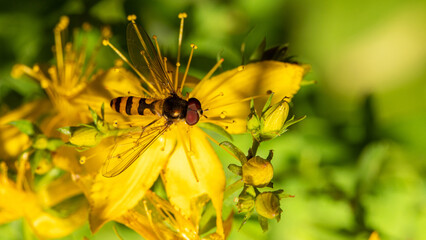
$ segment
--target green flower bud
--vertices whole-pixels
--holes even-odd
[[[240,213],[243,212],[249,212],[253,209],[255,204],[255,200],[253,196],[250,194],[246,192],[243,192],[239,195],[238,200],[237,207]]]
[[[46,136],[39,134],[41,135],[38,135],[34,141],[33,146],[36,149],[46,149],[48,145],[48,140]]]
[[[282,99],[281,101],[273,105],[266,110],[262,116],[261,122],[262,121],[260,133],[260,140],[269,140],[274,138],[280,135],[286,120],[288,116],[289,110],[289,106],[285,99]]]
[[[271,163],[269,161],[257,156],[255,156],[247,161],[242,167],[242,177],[245,184],[250,185],[257,187],[264,187],[269,184],[273,176],[273,167]]]
[[[256,210],[258,214],[266,218],[271,219],[279,217],[282,211],[280,207],[280,200],[278,196],[272,192],[264,192],[259,194],[256,198],[255,203]]]
[[[69,142],[75,145],[82,147],[91,147],[97,145],[102,139],[102,134],[95,128],[88,128],[84,127],[79,129],[72,133],[72,135],[69,139]]]
[[[52,169],[53,165],[50,159],[46,158],[42,158],[38,163],[38,164],[34,171],[39,175],[42,175],[46,173]]]

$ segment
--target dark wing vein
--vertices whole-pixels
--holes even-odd
[[[128,168],[132,164],[167,130],[171,125],[171,123],[167,122],[160,126],[150,126],[143,129],[141,133],[134,133],[140,136],[136,141],[134,138],[127,136],[121,136],[111,151],[109,155],[107,160],[104,165],[102,171],[103,176],[108,177],[113,177],[118,175]]]

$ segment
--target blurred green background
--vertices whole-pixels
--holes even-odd
[[[44,96],[38,85],[27,79],[12,79],[9,72],[16,62],[31,66],[36,63],[52,61],[53,29],[61,15],[69,15],[72,29],[87,21],[97,28],[103,25],[110,25],[114,35],[112,41],[127,53],[125,44],[126,16],[133,13],[139,17],[138,22],[146,28],[148,33],[158,35],[164,54],[173,59],[177,51],[178,13],[185,11],[189,17],[185,23],[183,56],[187,57],[190,42],[199,45],[191,70],[193,75],[200,76],[208,71],[219,55],[225,58],[222,71],[242,64],[241,43],[246,42],[247,53],[266,37],[267,48],[288,42],[295,60],[312,65],[312,71],[306,76],[306,80],[315,80],[317,84],[303,87],[294,100],[293,112],[297,116],[308,115],[307,119],[293,127],[281,137],[261,146],[261,153],[265,158],[269,149],[275,149],[274,165],[275,169],[274,185],[297,197],[282,200],[283,215],[280,222],[270,221],[270,232],[263,233],[254,218],[237,232],[242,216],[238,216],[229,239],[294,239],[298,240],[321,239],[325,240],[366,239],[373,230],[378,231],[382,239],[426,239],[426,28],[426,2],[386,0],[369,1],[307,0],[236,0],[232,1],[190,0],[181,1],[165,0],[154,1],[118,0],[88,1],[76,0],[36,2],[35,1],[9,1],[0,11],[0,113],[4,114],[24,102]],[[112,224],[108,224],[98,233],[91,237],[87,225],[67,239],[81,239],[83,235],[93,239],[117,239],[111,228]],[[22,221],[0,226],[0,239],[23,239]],[[101,52],[99,67],[111,67],[116,55],[107,49]],[[246,151],[250,144],[250,135],[236,136],[237,144]],[[119,231],[127,239],[140,239],[120,226]],[[225,163],[233,160],[218,150]]]

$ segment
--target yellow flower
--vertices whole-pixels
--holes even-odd
[[[127,76],[118,70],[118,67],[105,72],[100,71],[94,74],[94,57],[98,48],[93,51],[91,57],[87,57],[87,42],[86,35],[77,35],[81,39],[79,48],[69,42],[63,45],[62,36],[67,29],[68,17],[62,17],[54,30],[56,64],[45,69],[37,65],[32,68],[18,63],[11,72],[14,78],[24,74],[38,81],[47,94],[49,100],[40,100],[26,104],[0,118],[0,158],[8,162],[2,162],[2,182],[0,186],[0,220],[4,222],[23,217],[28,221],[36,234],[43,238],[56,238],[64,236],[70,233],[87,220],[88,204],[82,193],[89,194],[84,187],[83,181],[89,185],[91,181],[84,181],[91,178],[99,169],[103,159],[92,158],[88,163],[83,165],[79,163],[79,154],[72,148],[62,147],[52,154],[53,165],[57,168],[47,172],[52,167],[42,162],[37,172],[47,178],[47,184],[40,188],[34,189],[34,183],[28,172],[30,168],[28,161],[17,170],[19,176],[16,180],[8,178],[6,163],[11,172],[15,170],[14,166],[24,161],[17,159],[23,150],[31,146],[35,148],[43,148],[43,138],[37,139],[33,142],[16,128],[7,123],[21,119],[27,119],[38,123],[43,133],[49,137],[59,135],[57,128],[90,121],[91,117],[88,106],[94,109],[100,109],[101,104],[108,101],[111,97],[110,92],[106,91],[104,85],[108,83],[108,79],[114,78],[117,83]],[[53,180],[46,177],[59,168],[67,171],[63,176]],[[58,215],[56,210],[65,211],[66,216]],[[88,30],[88,25],[83,25],[84,30]],[[107,151],[98,147],[97,151]],[[122,87],[128,89],[128,84]],[[109,34],[104,32],[104,37]],[[78,175],[83,177],[77,179]],[[88,154],[93,154],[89,150]],[[120,72],[120,76],[116,75]]]
[[[23,217],[39,238],[59,238],[70,234],[86,222],[87,218],[88,202],[80,195],[81,191],[71,179],[69,174],[62,175],[46,185],[38,185],[39,189],[35,190],[30,187],[35,184],[32,178],[28,177],[29,166],[28,159],[28,154],[24,154],[21,159],[17,167],[17,176],[15,181],[8,178],[8,169],[5,162],[1,162],[0,167],[0,224],[15,220]]]
[[[36,64],[32,68],[21,64],[15,65],[12,71],[12,76],[17,78],[24,74],[38,81],[48,97],[52,106],[49,110],[50,117],[40,126],[45,134],[50,135],[58,135],[57,128],[70,125],[89,122],[91,119],[88,109],[88,105],[95,109],[99,109],[102,103],[111,96],[104,93],[98,86],[100,81],[109,74],[101,71],[95,72],[95,64],[94,59],[97,54],[101,42],[95,47],[90,57],[87,57],[88,33],[76,35],[81,38],[81,46],[77,47],[71,42],[63,43],[62,37],[67,30],[69,22],[69,18],[64,15],[54,29],[55,43],[54,50],[55,54],[56,64],[46,68]],[[90,26],[86,24],[82,26],[85,31],[90,31]],[[108,37],[109,33],[109,29],[104,29],[103,36]]]
[[[189,239],[193,240],[197,239],[201,239],[199,231],[199,219],[189,219],[183,215],[167,201],[161,198],[151,191],[148,190],[145,194],[143,198],[134,209],[128,211],[116,220],[121,223],[122,223],[131,228],[147,239],[156,239],[160,240],[171,239]],[[206,196],[203,195],[191,204],[195,207],[198,204],[203,203],[208,200]],[[225,227],[225,238],[229,234],[232,224],[231,220],[224,223]],[[217,235],[218,234],[214,233],[202,238],[205,239],[216,239]]]
[[[140,116],[130,114],[128,123],[134,126],[145,126],[152,123],[137,134],[123,137],[116,140],[115,148],[111,154],[100,152],[107,160],[106,168],[117,169],[111,173],[98,173],[92,187],[90,199],[91,204],[90,221],[92,231],[97,231],[106,221],[120,219],[138,204],[160,175],[163,182],[171,205],[185,218],[191,220],[191,224],[197,223],[206,201],[210,199],[216,210],[216,235],[224,237],[222,217],[222,203],[225,186],[225,177],[222,165],[208,141],[209,137],[199,126],[188,124],[194,119],[180,118],[172,121],[163,116],[154,115]],[[116,51],[124,61],[128,63],[141,79],[146,88],[137,93],[149,98],[166,99],[174,94],[186,101],[191,98],[199,99],[204,113],[188,107],[188,111],[197,111],[200,123],[213,123],[234,134],[246,132],[246,119],[249,113],[248,101],[256,96],[266,98],[271,91],[275,92],[275,99],[281,99],[286,95],[289,101],[298,90],[305,71],[303,67],[294,64],[271,61],[248,64],[212,77],[213,72],[221,64],[222,60],[197,84],[188,96],[182,96],[181,91],[185,84],[189,63],[182,77],[178,73],[180,65],[180,47],[175,72],[168,73],[165,62],[155,40],[156,50],[144,31],[136,25],[134,16],[129,16],[128,43],[133,65],[108,41],[103,41]],[[131,104],[119,104],[122,99],[132,102],[134,98],[124,97],[112,101],[111,107],[120,112],[132,113]],[[145,136],[152,129],[166,129],[158,132],[155,138],[151,138],[147,148],[141,148],[146,140]],[[183,21],[187,14],[180,14],[181,22],[179,45],[181,45]],[[196,45],[192,45],[192,50],[189,62]],[[111,89],[118,85],[111,82]],[[117,122],[120,127],[127,123]],[[131,155],[130,162],[127,155]],[[206,200],[199,202],[199,198]],[[190,116],[196,118],[196,114]],[[165,124],[168,128],[162,128]],[[134,89],[129,90],[134,93]]]

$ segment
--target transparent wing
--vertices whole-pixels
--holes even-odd
[[[108,177],[113,177],[118,175],[124,171],[142,155],[157,139],[159,137],[170,127],[172,123],[168,122],[164,119],[163,124],[150,124],[146,127],[143,127],[140,132],[135,132],[120,136],[115,145],[108,156],[108,158],[103,166],[102,171],[103,176]]]
[[[128,49],[131,60],[136,68],[146,77],[149,79],[150,75],[153,79],[153,81],[157,81],[162,87],[166,89],[171,93],[175,93],[174,86],[166,71],[162,60],[155,49],[153,44],[150,38],[146,32],[141,27],[136,24],[132,22],[128,24],[127,31],[127,41]]]

